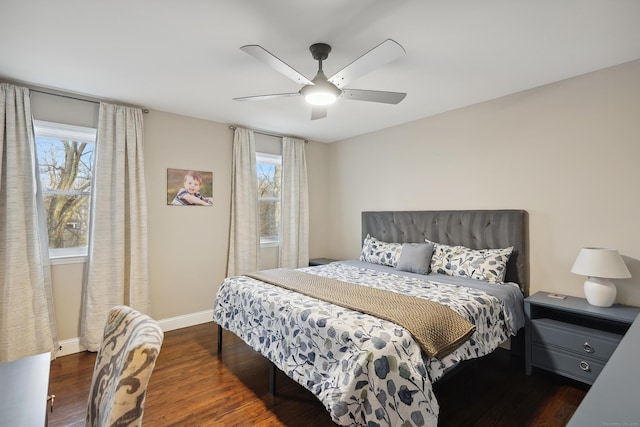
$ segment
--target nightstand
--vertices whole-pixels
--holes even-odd
[[[539,292],[527,298],[524,306],[526,319],[525,332],[525,370],[527,375],[531,374],[533,367],[544,369],[588,384],[593,383],[640,311],[639,307],[632,307],[619,304],[607,308],[591,306],[586,299],[568,296],[564,299],[549,298],[549,292]]]
[[[326,258],[315,258],[309,260],[309,266],[316,266],[328,264],[338,260]]]

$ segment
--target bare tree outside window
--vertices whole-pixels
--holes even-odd
[[[256,158],[258,198],[259,206],[259,220],[261,244],[277,244],[279,241],[281,208],[280,204],[281,192],[281,163],[280,156],[257,154]]]
[[[50,253],[55,254],[58,249],[81,248],[86,253],[89,229],[91,185],[93,172],[95,145],[95,133],[86,135],[81,132],[73,133],[74,128],[66,125],[54,124],[47,125],[44,121],[35,126],[38,164],[46,215]]]

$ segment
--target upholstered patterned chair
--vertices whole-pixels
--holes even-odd
[[[155,320],[127,306],[116,306],[110,311],[104,332],[103,340],[96,359],[89,396],[86,425],[91,427],[124,426],[130,427],[141,426],[147,386],[163,341],[163,332]]]

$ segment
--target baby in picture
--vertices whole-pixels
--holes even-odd
[[[171,204],[174,205],[212,205],[213,201],[211,197],[203,197],[199,192],[202,185],[202,177],[198,172],[190,171],[184,177],[183,187],[178,192]]]

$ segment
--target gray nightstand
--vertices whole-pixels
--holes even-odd
[[[527,375],[531,374],[533,367],[541,368],[588,384],[593,383],[640,311],[640,308],[617,304],[608,308],[591,306],[585,299],[567,296],[565,300],[548,297],[549,292],[539,292],[525,299],[526,324],[525,329],[525,370]]]

